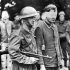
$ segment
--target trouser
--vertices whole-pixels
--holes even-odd
[[[37,70],[40,70],[40,64],[35,65],[37,66]]]
[[[69,60],[68,69],[70,70],[70,57],[69,55]]]
[[[67,41],[65,40],[61,40],[60,38],[60,43],[62,51],[64,58],[63,57],[64,62],[64,66],[67,67],[67,49],[66,51],[67,47]]]
[[[67,51],[69,56],[68,65],[69,70],[70,70],[70,45],[67,41]]]
[[[2,55],[1,56],[1,70],[12,70],[12,61],[9,55],[10,54],[4,54]],[[6,46],[4,45],[3,44],[1,49],[4,50],[5,50]]]
[[[1,54],[0,56],[0,70],[1,70]],[[0,45],[0,49],[1,51],[1,47]]]
[[[59,68],[57,67],[46,67],[46,70],[59,70]]]
[[[11,70],[37,70],[36,65],[34,64],[22,64],[21,62],[21,64],[15,61],[13,61],[13,68],[12,66],[13,69]]]

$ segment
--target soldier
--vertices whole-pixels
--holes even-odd
[[[69,62],[68,66],[69,70],[70,70],[70,21],[69,21],[66,29],[66,33],[67,45],[67,50],[69,57]]]
[[[59,16],[58,29],[60,39],[60,43],[62,50],[64,58],[63,57],[64,62],[64,66],[67,67],[67,49],[66,51],[67,46],[66,33],[67,22],[65,20],[65,15],[64,11],[60,11],[62,12],[59,12]]]
[[[32,57],[22,54],[22,52],[35,53],[33,54],[37,53],[37,48],[33,33],[32,32],[31,30],[34,24],[35,18],[35,17],[38,13],[37,12],[33,7],[27,6],[28,7],[24,7],[21,11],[19,16],[18,14],[18,17],[20,21],[21,25],[20,28],[16,29],[18,30],[13,31],[13,32],[10,38],[8,48],[9,53],[13,63],[13,69],[11,70],[36,70],[36,68],[35,64],[38,60],[39,59],[33,56],[34,57]]]
[[[55,5],[51,4],[49,5],[44,8],[44,13],[43,11],[42,17],[43,21],[41,21],[37,24],[39,24],[36,29],[35,32],[37,45],[38,47],[38,54],[42,54],[46,56],[48,57],[46,58],[44,58],[40,57],[39,62],[40,66],[40,70],[58,70],[59,67],[61,62],[61,51],[59,43],[59,37],[58,33],[57,26],[54,24],[57,16],[57,7]],[[43,42],[44,40],[45,48],[44,53],[42,52],[42,48]]]

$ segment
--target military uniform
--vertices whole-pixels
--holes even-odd
[[[62,24],[59,20],[58,23],[55,25],[57,25],[60,38],[60,43],[62,50],[64,58],[63,57],[64,61],[64,66],[67,66],[67,41],[65,33],[66,33],[66,30],[68,23],[67,21],[62,22]],[[61,35],[64,34],[64,36],[62,38]]]
[[[26,29],[22,29],[22,31],[20,31],[21,29],[20,27],[18,30],[14,30],[10,38],[9,43],[9,49],[8,47],[9,53],[13,62],[13,70],[36,70],[35,65],[30,63],[29,62],[29,58],[31,58],[27,56],[22,54],[20,51],[25,52],[37,53],[36,43],[34,37],[34,35]]]
[[[68,39],[67,39],[67,51],[69,56],[69,65],[68,66],[69,67],[69,70],[70,70],[70,44],[68,40],[70,40],[70,21],[69,21],[66,29],[66,32],[67,34],[66,34],[66,37],[68,37]],[[69,37],[68,36],[69,36]]]
[[[26,55],[27,54],[23,54],[20,52],[25,52],[32,53],[36,54],[37,52],[36,40],[35,42],[33,31],[32,33],[31,29],[33,26],[34,18],[38,13],[37,12],[33,7],[27,6],[28,7],[24,7],[20,12],[20,16],[19,14],[18,17],[21,22],[20,21],[21,26],[17,29],[13,31],[10,37],[8,47],[9,45],[8,50],[13,63],[13,70],[36,70],[35,62],[36,63],[38,59],[38,58],[33,57],[35,56],[31,57]]]

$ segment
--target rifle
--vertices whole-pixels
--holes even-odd
[[[24,55],[31,57],[35,57],[39,58],[37,57],[49,58],[51,59],[52,57],[47,55],[47,56],[42,55],[40,54],[36,54],[28,52],[24,52],[20,51],[20,53],[22,53]]]

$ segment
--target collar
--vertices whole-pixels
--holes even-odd
[[[30,31],[28,28],[26,24],[27,23],[23,23],[21,26],[21,32],[24,33],[25,36],[31,36],[35,37],[33,32],[32,29]]]
[[[26,24],[28,22],[24,22],[22,25],[23,28],[26,32],[31,33],[31,29],[30,31],[28,27]]]
[[[44,22],[48,28],[54,27],[53,26],[53,22],[50,26],[46,23],[50,23],[48,21],[46,22]]]
[[[65,21],[61,21],[63,22],[59,21],[60,24],[64,24]]]

